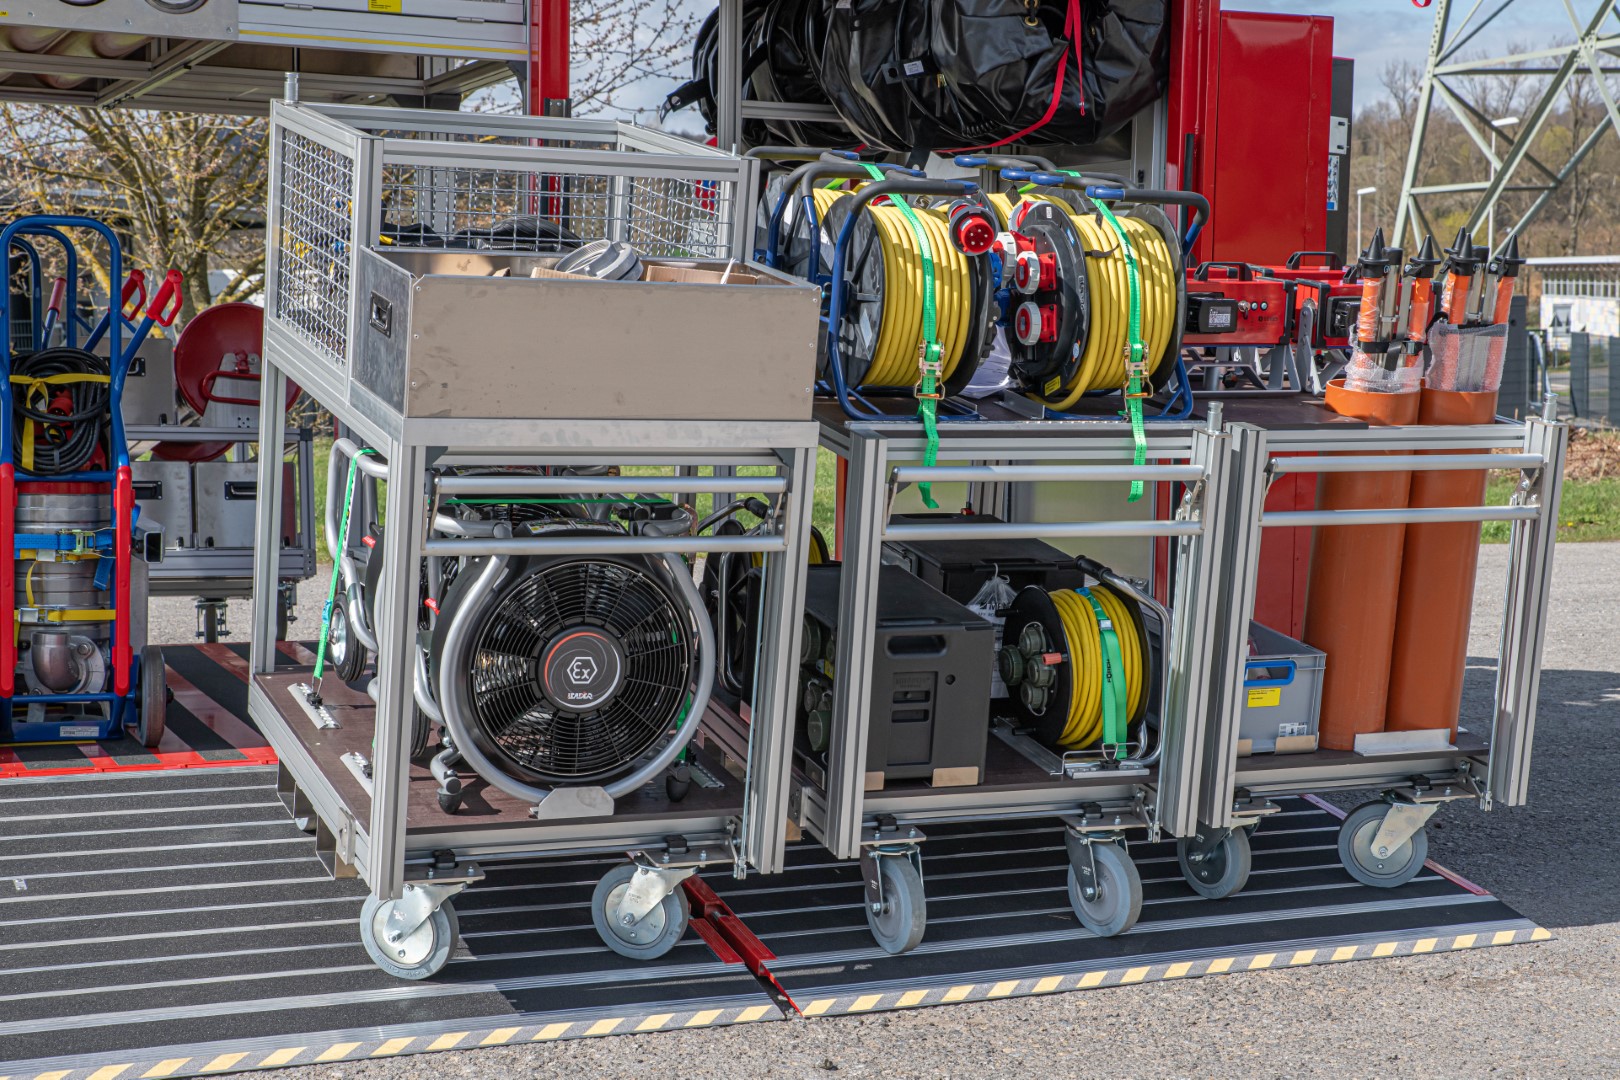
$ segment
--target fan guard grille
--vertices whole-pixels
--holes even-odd
[[[680,718],[689,694],[695,644],[686,607],[652,572],[622,562],[581,560],[547,564],[520,578],[487,607],[474,634],[470,662],[471,717],[497,763],[509,767],[519,777],[553,783],[598,781],[626,769],[657,747]],[[622,684],[600,707],[574,711],[555,704],[543,690],[541,666],[548,647],[579,626],[601,632],[617,644],[624,660]]]

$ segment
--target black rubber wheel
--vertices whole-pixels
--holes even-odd
[[[443,904],[419,927],[402,941],[390,943],[386,939],[386,923],[396,901],[381,901],[373,895],[364,902],[360,923],[360,936],[367,953],[382,970],[400,979],[419,980],[431,977],[445,966],[455,945],[456,925],[450,905]]]
[[[1113,843],[1095,843],[1091,845],[1096,867],[1096,881],[1089,897],[1085,894],[1076,864],[1071,860],[1068,878],[1068,885],[1071,904],[1077,917],[1084,926],[1100,937],[1113,937],[1128,931],[1138,920],[1143,900],[1143,893],[1140,875],[1134,863],[1121,846]]]
[[[457,781],[457,787],[453,790],[438,790],[437,795],[438,802],[442,811],[447,814],[455,814],[459,809],[462,803],[464,793]]]
[[[140,680],[139,709],[136,726],[136,739],[146,748],[157,748],[161,742],[166,729],[166,714],[169,697],[166,682],[166,669],[161,648],[149,644],[141,651],[139,676]]]
[[[1180,838],[1177,843],[1178,862],[1184,877],[1190,887],[1201,896],[1212,899],[1224,899],[1241,891],[1246,884],[1253,864],[1248,832],[1241,827],[1230,831],[1218,845],[1195,862],[1192,857],[1196,838]]]
[[[423,757],[427,752],[432,726],[431,720],[422,709],[412,704],[413,714],[411,748],[411,759],[417,759]]]
[[[920,874],[909,857],[898,855],[886,855],[877,857],[877,865],[882,885],[883,899],[880,910],[874,910],[870,899],[865,905],[868,924],[877,943],[884,951],[892,955],[900,955],[911,951],[922,941],[926,928],[926,898]]]
[[[667,797],[673,802],[681,802],[687,797],[691,788],[691,770],[686,764],[679,764],[671,769],[666,775],[665,781]]]
[[[633,926],[625,926],[616,912],[628,889],[638,867],[631,862],[613,867],[600,881],[593,892],[592,915],[596,930],[606,945],[619,954],[633,959],[648,960],[655,959],[668,953],[684,934],[690,917],[689,904],[684,887],[678,886]]]
[[[1427,837],[1425,829],[1420,829],[1394,850],[1381,855],[1373,851],[1372,842],[1390,808],[1388,802],[1377,801],[1364,804],[1350,813],[1342,823],[1338,838],[1338,850],[1341,861],[1349,874],[1363,884],[1383,888],[1395,888],[1412,880],[1422,868],[1427,855]]]
[[[369,659],[368,652],[352,632],[343,604],[340,600],[334,603],[330,618],[327,643],[327,654],[335,674],[346,683],[361,678]]]

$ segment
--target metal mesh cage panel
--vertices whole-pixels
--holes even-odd
[[[285,127],[280,131],[278,188],[280,197],[273,315],[305,336],[320,351],[342,364],[347,347],[350,310],[352,237],[350,211],[354,193],[354,167],[352,159]]]

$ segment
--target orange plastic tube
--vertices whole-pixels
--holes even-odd
[[[1405,531],[1385,730],[1445,729],[1454,738],[1460,712],[1481,529],[1479,522],[1412,524]],[[1413,473],[1408,504],[1414,507],[1468,507],[1482,505],[1487,479],[1485,469]],[[1496,392],[1443,391],[1426,388],[1421,393],[1419,424],[1488,424],[1495,418]]]
[[[1325,749],[1352,750],[1357,734],[1384,731],[1405,533],[1404,525],[1338,525],[1315,528],[1303,640],[1327,654],[1318,744]],[[1404,472],[1328,473],[1319,477],[1317,507],[1324,510],[1406,508],[1412,473]],[[1336,412],[1378,425],[1409,425],[1418,421],[1420,393],[1394,394],[1350,391],[1337,379],[1327,387],[1326,404]]]

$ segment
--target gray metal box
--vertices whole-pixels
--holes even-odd
[[[137,361],[126,380],[121,401],[121,411],[126,425],[156,425],[178,423],[178,407],[173,355],[173,343],[155,329],[137,352]]]
[[[367,250],[361,254],[357,292],[362,305],[353,379],[393,411],[409,417],[697,419],[807,420],[811,417],[820,303],[820,290],[752,264],[696,261],[648,258],[641,281],[604,281],[574,276],[530,277],[532,271],[548,272],[554,257],[492,253]],[[501,268],[511,276],[492,277]]]
[[[197,546],[217,548],[253,548],[257,492],[257,463],[214,461],[196,463],[194,495]]]
[[[135,461],[130,464],[141,524],[160,523],[168,546],[194,547],[193,488],[192,464],[187,462],[149,461]]]
[[[1317,750],[1319,718],[1326,658],[1325,653],[1258,623],[1250,622],[1251,648],[1245,665],[1243,710],[1240,717],[1238,754],[1244,756],[1256,753],[1302,753]]]

